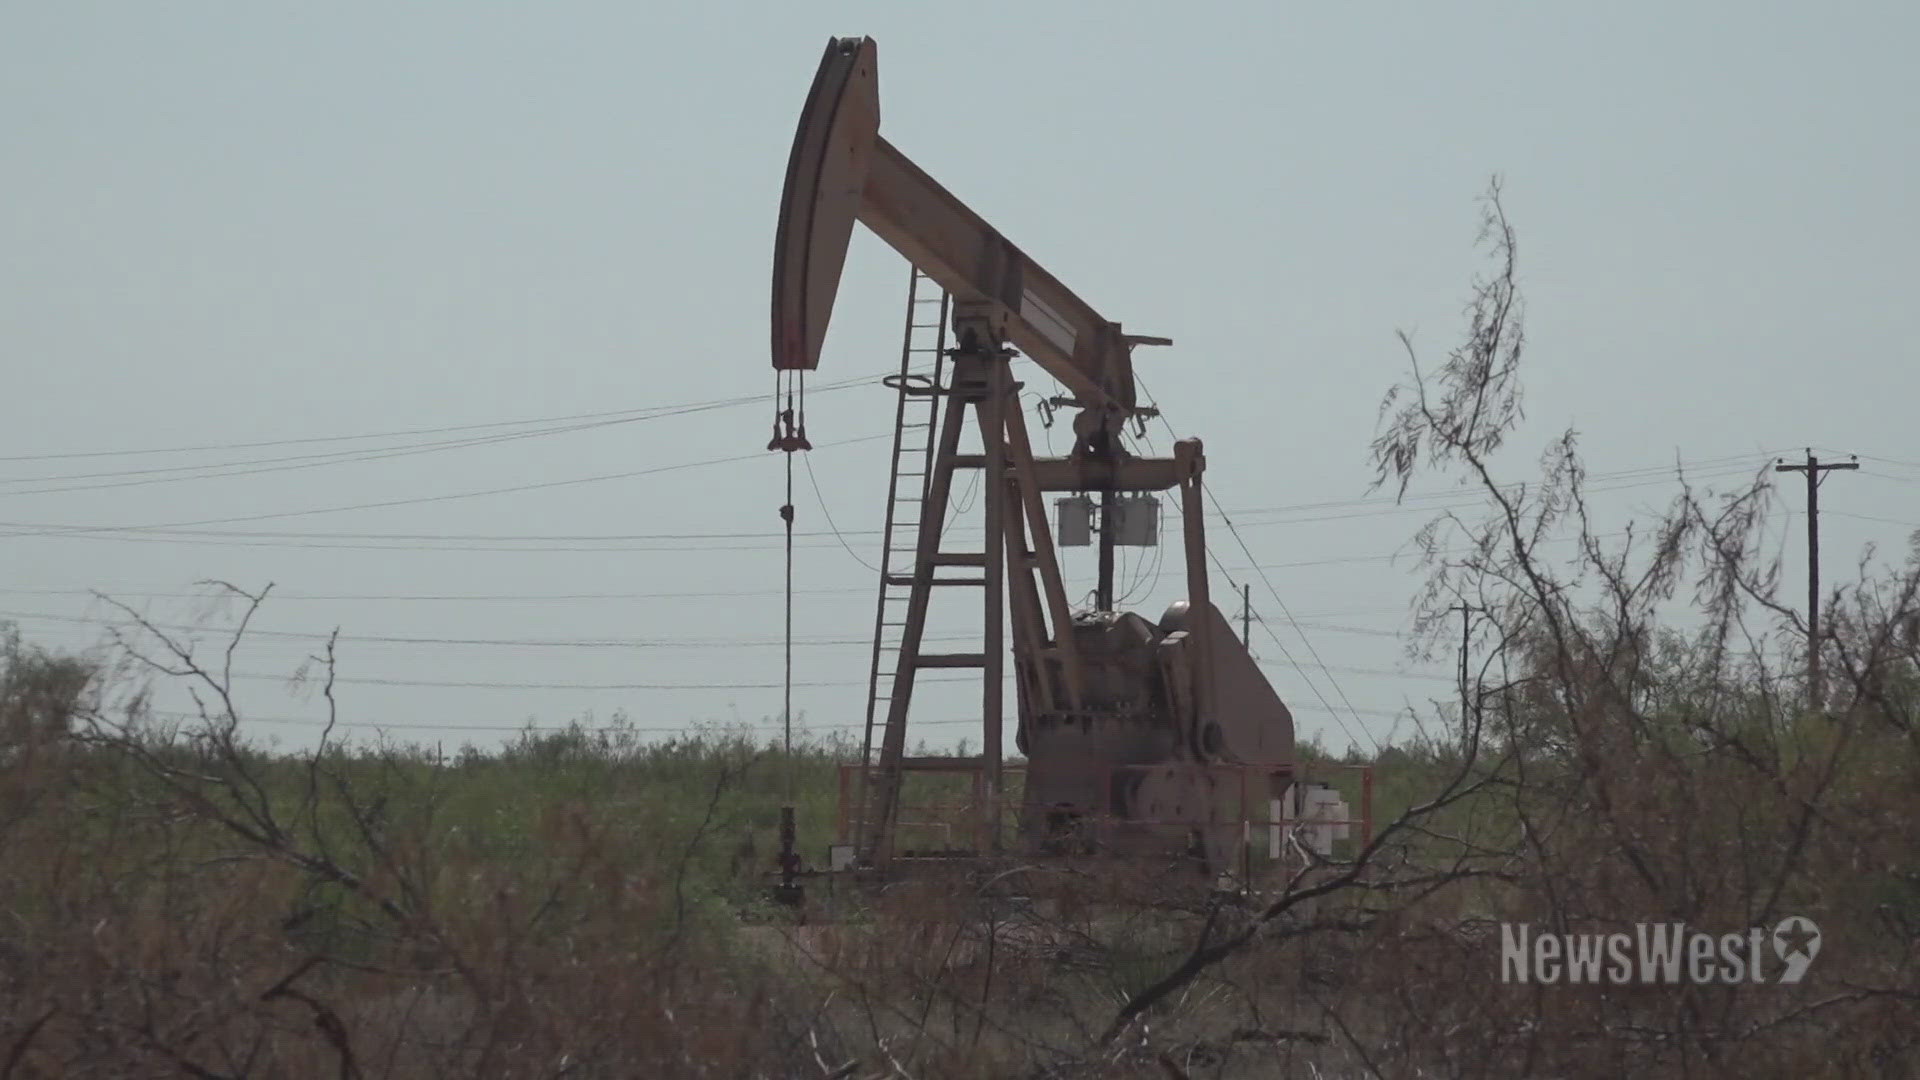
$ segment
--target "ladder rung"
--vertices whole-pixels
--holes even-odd
[[[935,553],[931,560],[934,566],[955,566],[978,567],[984,568],[987,564],[987,557],[985,553]]]
[[[915,666],[921,668],[964,668],[985,666],[985,655],[981,653],[961,654],[927,654],[923,653],[915,658]]]
[[[985,578],[947,578],[933,577],[928,584],[935,586],[985,586]],[[913,584],[915,577],[911,574],[887,574],[886,583],[891,586],[909,586]]]

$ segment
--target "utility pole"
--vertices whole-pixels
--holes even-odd
[[[1243,645],[1250,647],[1250,626],[1252,617],[1250,596],[1251,584],[1243,584],[1243,611],[1241,615],[1243,640]]]
[[[1478,609],[1463,603],[1447,609],[1451,611],[1458,610],[1462,616],[1462,642],[1459,652],[1459,685],[1462,709],[1461,720],[1464,725],[1469,719],[1470,697],[1468,691],[1468,654],[1470,645],[1471,625],[1471,614]]]
[[[1775,472],[1804,472],[1806,480],[1808,539],[1808,700],[1810,710],[1818,711],[1823,701],[1821,682],[1819,619],[1820,605],[1818,508],[1818,490],[1824,472],[1835,470],[1858,470],[1857,455],[1847,463],[1821,463],[1808,447],[1805,464],[1786,464],[1783,460],[1776,463]]]

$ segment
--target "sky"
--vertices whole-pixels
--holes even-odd
[[[1400,508],[1367,488],[1377,405],[1407,364],[1396,330],[1434,361],[1456,341],[1476,255],[1477,197],[1498,173],[1518,235],[1528,323],[1526,454],[1573,427],[1594,475],[1687,463],[1718,484],[1737,483],[1783,452],[1862,457],[1821,491],[1825,579],[1844,583],[1865,544],[1896,552],[1920,522],[1919,370],[1910,325],[1919,244],[1920,76],[1910,58],[1920,16],[1910,4],[1191,4],[1019,5],[248,4],[74,3],[0,7],[0,615],[48,647],[86,647],[118,616],[96,590],[213,648],[237,610],[201,601],[203,579],[272,590],[234,661],[248,733],[286,747],[312,746],[325,705],[291,674],[337,628],[340,717],[359,737],[490,748],[522,726],[625,716],[654,737],[721,722],[777,731],[781,705],[781,455],[771,454],[767,298],[777,204],[795,118],[829,36],[876,38],[884,135],[1111,320],[1176,343],[1136,354],[1140,379],[1174,431],[1206,440],[1209,483],[1240,534],[1209,521],[1220,606],[1238,615],[1226,577],[1253,584],[1253,649],[1307,734],[1338,750],[1408,735],[1400,711],[1452,695],[1448,666],[1409,664],[1401,638],[1420,576],[1400,551],[1442,498]],[[874,237],[857,232],[807,419],[816,450],[796,467],[795,713],[805,730],[857,732],[863,720],[893,398],[876,380],[897,363],[908,265]],[[977,734],[977,690],[933,684],[917,704],[911,737],[940,747]],[[1126,553],[1128,605],[1153,618],[1182,592],[1177,549]],[[1786,487],[1772,527],[1799,597],[1803,494]],[[1641,470],[1606,496],[1616,517],[1661,505],[1672,484]],[[1068,554],[1070,592],[1092,589],[1092,559]],[[1030,400],[1053,387],[1022,365]]]

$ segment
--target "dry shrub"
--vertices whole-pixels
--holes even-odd
[[[1179,867],[1107,862],[973,865],[869,890],[812,883],[817,923],[743,914],[693,878],[767,848],[765,829],[723,808],[752,762],[686,754],[668,808],[617,813],[580,785],[518,807],[510,845],[457,810],[492,773],[625,752],[558,737],[450,768],[398,752],[355,756],[329,742],[305,757],[268,757],[243,745],[229,679],[133,612],[110,670],[7,646],[0,707],[0,1075],[1049,1077],[1913,1075],[1920,1024],[1920,873],[1911,832],[1920,810],[1920,548],[1897,568],[1861,564],[1857,581],[1825,598],[1819,640],[1775,593],[1779,569],[1760,556],[1766,479],[1722,497],[1681,486],[1668,511],[1614,543],[1595,523],[1575,438],[1554,439],[1528,483],[1506,483],[1494,466],[1519,421],[1522,333],[1514,238],[1494,189],[1484,219],[1495,268],[1471,293],[1466,339],[1431,373],[1419,365],[1388,400],[1374,452],[1381,482],[1401,490],[1422,469],[1452,474],[1484,495],[1485,516],[1442,515],[1415,538],[1429,572],[1414,629],[1415,652],[1450,655],[1462,605],[1472,613],[1459,705],[1430,712],[1417,738],[1374,758],[1379,790],[1397,793],[1376,837],[1340,858],[1301,857],[1247,891],[1217,895]],[[1558,934],[1631,932],[1635,923],[1676,923],[1718,934],[1769,928],[1791,913],[1817,920],[1824,946],[1801,983],[1571,985],[1507,982],[1502,924]],[[160,674],[197,685],[204,711],[170,732],[146,711],[139,678]],[[1816,701],[1798,674],[1808,649],[1820,649],[1829,680]],[[1683,633],[1665,618],[1681,609],[1704,618]],[[331,647],[315,669],[331,704]]]

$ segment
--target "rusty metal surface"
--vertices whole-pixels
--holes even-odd
[[[1120,424],[1135,411],[1131,339],[1060,283],[880,136],[875,46],[869,38],[830,41],[797,124],[782,197],[773,272],[772,352],[775,369],[808,371],[817,367],[855,220],[862,222],[950,294],[954,341],[950,382],[927,384],[929,431],[911,574],[887,564],[881,579],[908,589],[899,623],[889,622],[884,591],[875,622],[901,631],[871,785],[863,768],[858,818],[842,810],[863,858],[882,865],[889,856],[906,768],[907,716],[920,668],[980,668],[983,755],[971,764],[982,851],[1000,845],[1002,604],[1011,614],[1021,748],[1027,756],[1016,831],[1028,852],[1071,850],[1092,822],[1109,850],[1180,857],[1195,854],[1216,870],[1242,848],[1250,804],[1280,791],[1292,773],[1293,721],[1288,711],[1208,596],[1201,443],[1180,439],[1171,458],[1134,458],[1121,447]],[[1188,597],[1158,622],[1130,613],[1075,614],[1069,607],[1042,495],[1049,491],[1138,492],[1179,488]],[[1067,458],[1034,457],[1009,371],[1015,346],[1075,393],[1075,448]],[[921,650],[932,588],[963,583],[984,587],[981,650],[929,655]],[[944,524],[956,469],[983,469],[984,534],[980,551],[943,551]],[[981,452],[959,453],[961,429],[978,424]],[[978,581],[942,580],[937,568],[978,567]],[[870,684],[869,741],[880,697]],[[896,460],[904,414],[896,407]]]
[[[863,37],[830,40],[802,111],[790,154],[776,234],[772,290],[772,365],[777,370],[814,370],[817,366],[878,131],[879,113],[874,42]]]
[[[1112,843],[1137,852],[1181,850],[1200,833],[1211,864],[1236,843],[1249,800],[1266,800],[1281,791],[1292,772],[1293,718],[1217,609],[1212,607],[1210,694],[1193,695],[1190,680],[1196,661],[1189,608],[1183,600],[1157,625],[1134,613],[1097,613],[1081,617],[1074,632],[1086,673],[1087,696],[1083,710],[1033,715],[1023,727],[1022,747],[1028,755],[1021,834],[1038,849],[1075,830],[1081,818],[1108,817],[1124,824],[1113,831]],[[1237,786],[1222,788],[1219,770]]]
[[[879,135],[876,54],[872,39],[841,38],[830,41],[803,108],[791,150],[776,239],[772,311],[772,356],[775,369],[816,369],[854,221],[858,219],[959,300],[980,305],[995,330],[1083,399],[1106,409],[1129,410],[1136,404],[1127,336]]]
[[[1235,763],[1285,765],[1294,759],[1294,724],[1291,714],[1218,608],[1208,605],[1210,636],[1212,645],[1210,691],[1197,733],[1202,751],[1213,759]],[[1168,632],[1187,629],[1193,616],[1189,605],[1184,601],[1173,603],[1159,625]]]

